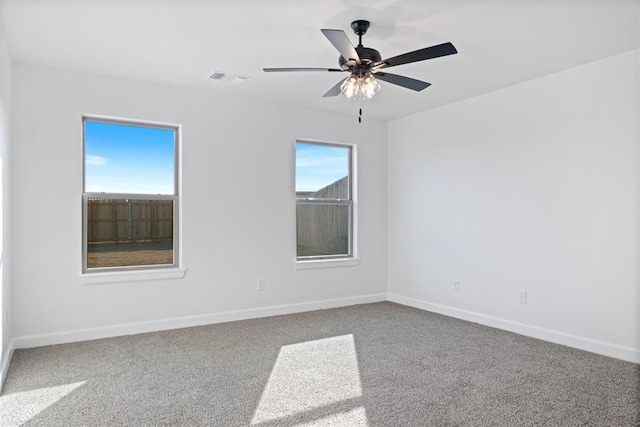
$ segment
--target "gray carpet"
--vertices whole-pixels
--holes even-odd
[[[313,312],[23,350],[14,353],[0,402],[0,426],[154,426],[158,425],[207,426],[632,426],[640,426],[640,365],[625,362],[386,302]]]

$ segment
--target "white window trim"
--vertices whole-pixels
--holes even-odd
[[[295,267],[296,270],[320,269],[327,268],[333,268],[355,266],[359,264],[359,258],[350,257],[348,258],[327,259],[315,260],[296,260]]]
[[[84,274],[80,274],[79,278],[81,284],[86,285],[128,282],[173,279],[182,279],[186,273],[186,269],[180,268],[173,268],[159,269],[149,268],[144,270],[120,271],[107,271],[93,272]]]
[[[81,210],[82,226],[81,241],[82,241],[79,279],[82,284],[94,284],[124,282],[169,279],[182,279],[187,271],[182,266],[182,198],[181,162],[182,156],[182,126],[177,124],[98,115],[86,114],[82,115],[81,138],[82,168],[82,201]],[[97,122],[171,129],[175,130],[174,161],[174,198],[176,206],[174,212],[174,264],[168,265],[129,266],[86,269],[87,243],[86,239],[87,233],[86,198],[99,193],[85,193],[85,186],[85,125],[85,121],[97,121]],[[132,195],[133,198],[155,197],[152,195]]]
[[[359,265],[358,246],[358,201],[357,144],[353,143],[337,142],[305,138],[297,138],[295,142],[350,147],[351,151],[350,177],[351,204],[352,214],[351,221],[351,255],[343,257],[324,258],[318,259],[298,259],[296,249],[295,266],[296,270],[331,268],[354,266]],[[294,192],[294,208],[297,208],[297,199]],[[297,235],[295,235],[294,248],[297,246]],[[294,179],[294,189],[295,187],[295,177]]]

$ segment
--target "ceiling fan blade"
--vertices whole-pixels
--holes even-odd
[[[286,72],[309,71],[332,72],[341,72],[345,71],[341,69],[329,68],[263,68],[264,73],[265,72]]]
[[[325,29],[321,29],[322,32],[345,59],[348,60],[353,59],[358,65],[361,62],[358,54],[345,33],[341,30]]]
[[[341,92],[341,86],[344,80],[342,80],[340,81],[328,91],[322,96],[324,97],[331,97],[339,95]]]
[[[378,72],[373,74],[376,78],[387,82],[393,84],[410,89],[416,91],[420,91],[430,86],[430,83],[403,76],[381,72]]]
[[[381,61],[373,66],[375,67],[381,65],[378,68],[390,67],[410,63],[426,60],[449,55],[458,53],[456,49],[452,43],[448,42],[442,44],[436,45],[400,55]]]

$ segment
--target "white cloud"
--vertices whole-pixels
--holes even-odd
[[[94,155],[87,155],[85,161],[87,165],[100,166],[105,165],[108,161],[109,159],[105,157]]]

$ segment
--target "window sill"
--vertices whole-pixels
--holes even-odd
[[[296,261],[295,265],[297,270],[317,269],[326,268],[334,268],[341,267],[354,266],[359,264],[359,258],[343,258],[341,259],[334,259],[314,260]]]
[[[169,269],[141,270],[133,271],[119,271],[103,272],[85,273],[80,275],[80,282],[84,285],[110,283],[116,283],[138,281],[173,279],[182,279],[185,275],[187,269],[175,268],[171,268]]]

